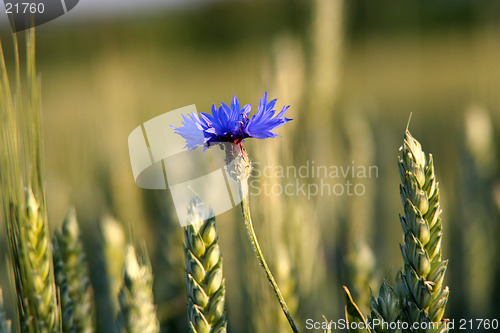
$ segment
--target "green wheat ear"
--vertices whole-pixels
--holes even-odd
[[[26,251],[26,260],[22,263],[26,274],[23,278],[30,291],[27,296],[30,306],[30,311],[34,316],[39,331],[44,332],[58,332],[60,312],[57,301],[50,239],[46,217],[43,213],[42,209],[31,190],[26,190],[25,215],[20,219],[24,225],[21,226],[21,239]]]
[[[441,213],[439,198],[439,188],[435,176],[432,155],[425,156],[418,141],[413,138],[408,130],[406,130],[399,160],[399,167],[402,184],[400,189],[405,215],[400,217],[401,223],[404,234],[404,244],[400,245],[404,261],[404,265],[399,277],[398,288],[402,302],[403,315],[409,323],[426,321],[439,322],[443,317],[449,293],[448,287],[443,287],[443,281],[447,267],[448,260],[442,260],[441,249],[442,232]],[[448,332],[441,323],[439,332]]]
[[[46,218],[41,205],[39,205],[31,189],[26,189],[23,209],[16,208],[15,204],[11,204],[13,221],[9,221],[8,229],[10,240],[11,254],[18,297],[18,310],[20,317],[22,332],[58,332],[60,324],[60,310],[57,298],[51,246]]]
[[[400,321],[400,301],[397,293],[395,289],[385,281],[381,285],[379,292],[379,295],[376,299],[372,292],[370,300],[370,322],[375,323],[381,323],[373,327],[373,331],[377,333],[400,333],[401,329],[388,329],[382,325],[383,322],[388,323],[395,323]]]
[[[119,299],[120,311],[118,315],[118,322],[121,332],[125,333],[156,333],[160,331],[154,302],[152,289],[153,285],[153,276],[149,258],[145,255],[138,260],[134,247],[128,244],[125,254],[125,259],[123,271],[123,284],[120,290],[118,298]]]
[[[188,225],[185,229],[186,282],[188,299],[188,320],[191,333],[219,333],[226,332],[225,287],[222,270],[222,258],[219,249],[215,218],[207,212],[203,203],[200,198],[194,197],[191,201],[188,208]]]
[[[399,168],[402,183],[400,189],[405,215],[400,217],[401,224],[404,235],[404,243],[400,246],[404,262],[403,267],[397,278],[396,288],[391,287],[388,283],[384,282],[380,289],[378,298],[372,295],[370,303],[371,313],[370,322],[391,323],[399,321],[408,323],[410,327],[414,323],[433,322],[438,324],[426,330],[423,329],[415,332],[435,332],[444,333],[449,331],[442,319],[448,299],[449,291],[448,287],[442,287],[448,261],[442,259],[441,249],[442,225],[440,217],[439,188],[435,178],[432,155],[425,155],[419,142],[411,136],[410,132],[406,129],[403,144],[400,149]],[[347,300],[346,311],[346,317],[359,321],[362,316],[346,289]],[[400,330],[392,330],[380,325],[373,328],[374,332],[400,332]]]
[[[75,211],[72,207],[69,211],[63,223],[61,231],[56,232],[54,238],[57,243],[64,272],[67,280],[69,296],[72,302],[75,332],[80,333],[90,333],[94,331],[93,314],[93,299],[92,290],[90,283],[86,258],[81,240],[81,236]],[[64,321],[64,312],[63,314],[63,323]]]
[[[54,270],[55,280],[58,291],[58,296],[59,304],[61,311],[61,321],[62,325],[61,327],[63,333],[75,333],[74,316],[73,302],[72,301],[70,295],[68,283],[68,278],[66,273],[64,269],[64,264],[60,247],[57,239],[54,235],[52,243],[53,247],[53,254]]]
[[[11,321],[6,318],[6,315],[4,311],[3,298],[3,293],[1,287],[0,289],[0,333],[11,333]]]

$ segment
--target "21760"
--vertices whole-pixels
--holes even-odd
[[[31,2],[15,3],[15,4],[8,2],[5,3],[6,13],[9,14],[32,14],[43,13],[45,8],[43,3],[29,3]]]
[[[459,328],[461,330],[469,330],[467,329],[474,330],[472,329],[497,330],[499,327],[499,323],[498,319],[460,319],[460,323]]]

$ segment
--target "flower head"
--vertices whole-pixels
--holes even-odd
[[[284,115],[290,106],[285,106],[277,115],[274,109],[277,99],[267,102],[268,97],[266,92],[261,99],[256,114],[249,118],[249,115],[252,106],[248,104],[242,107],[237,99],[234,95],[230,107],[224,103],[218,108],[213,104],[211,114],[201,112],[199,117],[195,112],[187,116],[183,115],[182,127],[173,127],[176,133],[182,136],[186,141],[185,147],[192,150],[203,145],[207,147],[215,143],[230,142],[240,145],[243,140],[251,137],[259,139],[271,138],[279,136],[272,131],[291,120]]]

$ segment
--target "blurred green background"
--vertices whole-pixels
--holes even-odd
[[[311,160],[320,165],[377,165],[378,178],[352,180],[364,184],[367,192],[362,196],[282,196],[264,195],[251,197],[257,232],[275,275],[302,328],[308,317],[320,322],[322,314],[333,321],[343,317],[342,284],[349,286],[365,313],[371,287],[375,293],[384,277],[392,280],[402,261],[398,243],[403,240],[398,216],[401,212],[397,158],[408,116],[413,113],[410,129],[426,151],[432,153],[441,190],[444,231],[444,257],[450,259],[446,281],[451,291],[445,317],[457,319],[500,318],[500,266],[498,236],[500,232],[500,143],[500,3],[495,1],[359,1],[318,0],[314,1],[213,1],[134,15],[88,17],[40,26],[37,31],[37,61],[42,80],[43,126],[48,207],[52,230],[59,226],[69,206],[74,205],[83,230],[97,309],[98,332],[111,332],[115,310],[113,273],[119,277],[120,268],[113,270],[102,255],[108,229],[101,224],[112,216],[122,225],[126,238],[137,244],[145,243],[152,260],[155,283],[154,290],[162,329],[166,332],[186,332],[186,302],[183,267],[182,230],[178,225],[169,192],[144,190],[135,185],[129,162],[127,136],[139,124],[165,112],[191,104],[206,113],[213,103],[230,102],[234,93],[242,103],[256,105],[265,91],[281,105],[290,104],[291,122],[278,131],[282,138],[244,143],[251,157],[262,166],[300,166]],[[217,218],[226,279],[229,328],[231,332],[288,332],[288,327],[248,244],[238,207]],[[2,267],[1,280],[10,317],[15,316],[12,288],[8,288],[8,265]],[[10,31],[4,29],[1,34],[8,62],[11,58]],[[4,227],[0,232],[2,256],[8,257]],[[118,231],[111,232],[118,244],[122,241]],[[291,180],[279,178],[265,181],[286,183]],[[120,263],[120,250],[114,263]]]

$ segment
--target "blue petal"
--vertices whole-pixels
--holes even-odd
[[[193,112],[194,113],[187,115],[189,116],[182,115],[183,119],[181,127],[177,127],[171,126],[177,134],[181,135],[186,141],[185,149],[186,148],[193,150],[199,146],[203,145],[210,139],[205,131],[208,127],[208,123],[204,119],[200,119],[200,118],[197,114]]]
[[[244,129],[244,131],[249,137],[253,137],[259,139],[272,138],[277,136],[277,133],[271,132],[292,119],[284,117],[285,114],[289,107],[290,106],[286,106],[275,116],[276,111],[274,110],[277,100],[275,99],[267,103],[267,94],[266,92],[260,101],[257,113],[252,117],[250,119]]]

